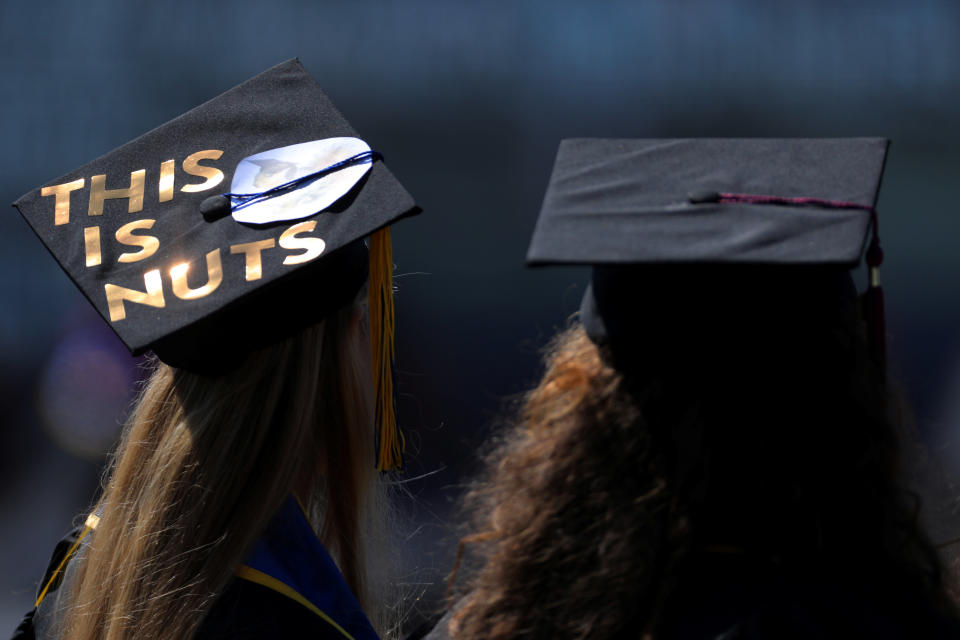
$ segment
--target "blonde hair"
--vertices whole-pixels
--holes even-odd
[[[371,558],[370,549],[383,550],[383,495],[374,466],[374,442],[369,357],[365,342],[357,337],[359,309],[348,307],[280,344],[250,355],[239,369],[211,379],[159,364],[146,384],[125,430],[98,506],[100,522],[85,553],[77,559],[69,606],[63,623],[64,636],[75,640],[124,638],[190,638],[252,544],[286,498],[295,492],[312,516],[313,526],[376,627],[383,623],[377,583],[368,579],[368,565],[380,564],[384,558]]]

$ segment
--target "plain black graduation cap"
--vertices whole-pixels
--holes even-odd
[[[378,465],[386,469],[400,465],[399,456],[382,450],[403,447],[398,435],[383,435],[384,423],[393,423],[391,363],[393,351],[392,262],[388,225],[402,217],[420,212],[412,198],[385,166],[379,153],[362,140],[296,59],[280,64],[109,153],[21,197],[14,204],[67,273],[134,355],[152,349],[166,363],[211,375],[236,366],[248,352],[275,343],[351,302],[369,277],[372,336],[381,439]]]
[[[883,341],[882,295],[877,270],[882,259],[877,232],[876,203],[889,142],[880,138],[822,139],[570,139],[562,141],[528,253],[527,264],[594,264],[593,279],[585,294],[580,314],[586,331],[596,341],[630,341],[626,334],[636,330],[645,292],[637,287],[636,269],[655,264],[663,275],[666,265],[749,265],[838,267],[849,283],[845,270],[858,265],[866,250],[872,281],[867,293],[866,317],[871,326],[871,339],[882,359]]]

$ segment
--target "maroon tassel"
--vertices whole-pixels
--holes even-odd
[[[871,243],[867,251],[866,259],[869,275],[869,283],[867,291],[863,294],[862,307],[864,316],[867,326],[869,346],[882,371],[886,371],[886,333],[883,289],[880,282],[879,268],[883,261],[884,255],[880,244],[877,223],[877,217],[874,212],[873,221],[873,233]]]
[[[878,283],[875,287],[872,283],[863,296],[863,306],[868,332],[868,338],[871,349],[881,366],[885,368],[886,360],[886,338],[883,289]],[[874,280],[873,272],[870,281]],[[871,268],[871,272],[877,271]]]

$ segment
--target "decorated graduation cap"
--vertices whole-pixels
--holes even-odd
[[[419,211],[412,198],[385,166],[382,156],[357,134],[298,61],[290,60],[263,73],[76,170],[22,196],[15,205],[60,264],[134,355],[152,349],[163,362],[211,376],[238,366],[249,352],[276,343],[351,302],[368,280],[378,422],[378,468],[400,467],[403,443],[395,423],[392,371],[393,343],[392,260],[388,224]]]
[[[627,343],[644,313],[644,293],[636,286],[639,273],[654,290],[668,266],[672,274],[711,265],[720,269],[699,269],[694,276],[759,266],[770,269],[750,269],[750,273],[775,272],[792,286],[813,281],[830,296],[856,298],[847,269],[857,266],[865,254],[871,281],[863,301],[873,349],[882,363],[884,346],[883,305],[878,272],[882,260],[875,208],[888,145],[884,138],[846,139],[571,139],[562,141],[527,257],[528,264],[594,264],[593,279],[585,294],[580,316],[587,332],[596,342]]]

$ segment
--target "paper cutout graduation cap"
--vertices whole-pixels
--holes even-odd
[[[134,355],[151,349],[166,363],[211,375],[236,366],[247,353],[283,339],[351,302],[369,277],[378,407],[381,441],[380,468],[398,467],[402,442],[394,430],[391,365],[393,351],[392,262],[387,226],[399,218],[420,212],[412,198],[388,170],[381,158],[352,128],[297,60],[290,60],[271,69],[76,170],[24,195],[14,204],[71,278]]]
[[[878,138],[849,139],[571,139],[562,141],[527,256],[528,264],[594,264],[593,279],[585,295],[580,315],[587,333],[597,341],[630,343],[629,333],[638,330],[638,319],[650,314],[649,298],[636,279],[645,267],[656,266],[659,277],[670,264],[697,267],[727,265],[783,267],[825,267],[849,281],[846,270],[859,264],[865,252],[872,276],[865,303],[873,344],[882,362],[884,338],[882,299],[877,270],[882,259],[877,231],[876,203],[889,141]],[[806,269],[805,274],[823,273],[823,269]],[[835,279],[817,286],[835,287]],[[781,269],[777,272],[796,274],[796,269]]]

